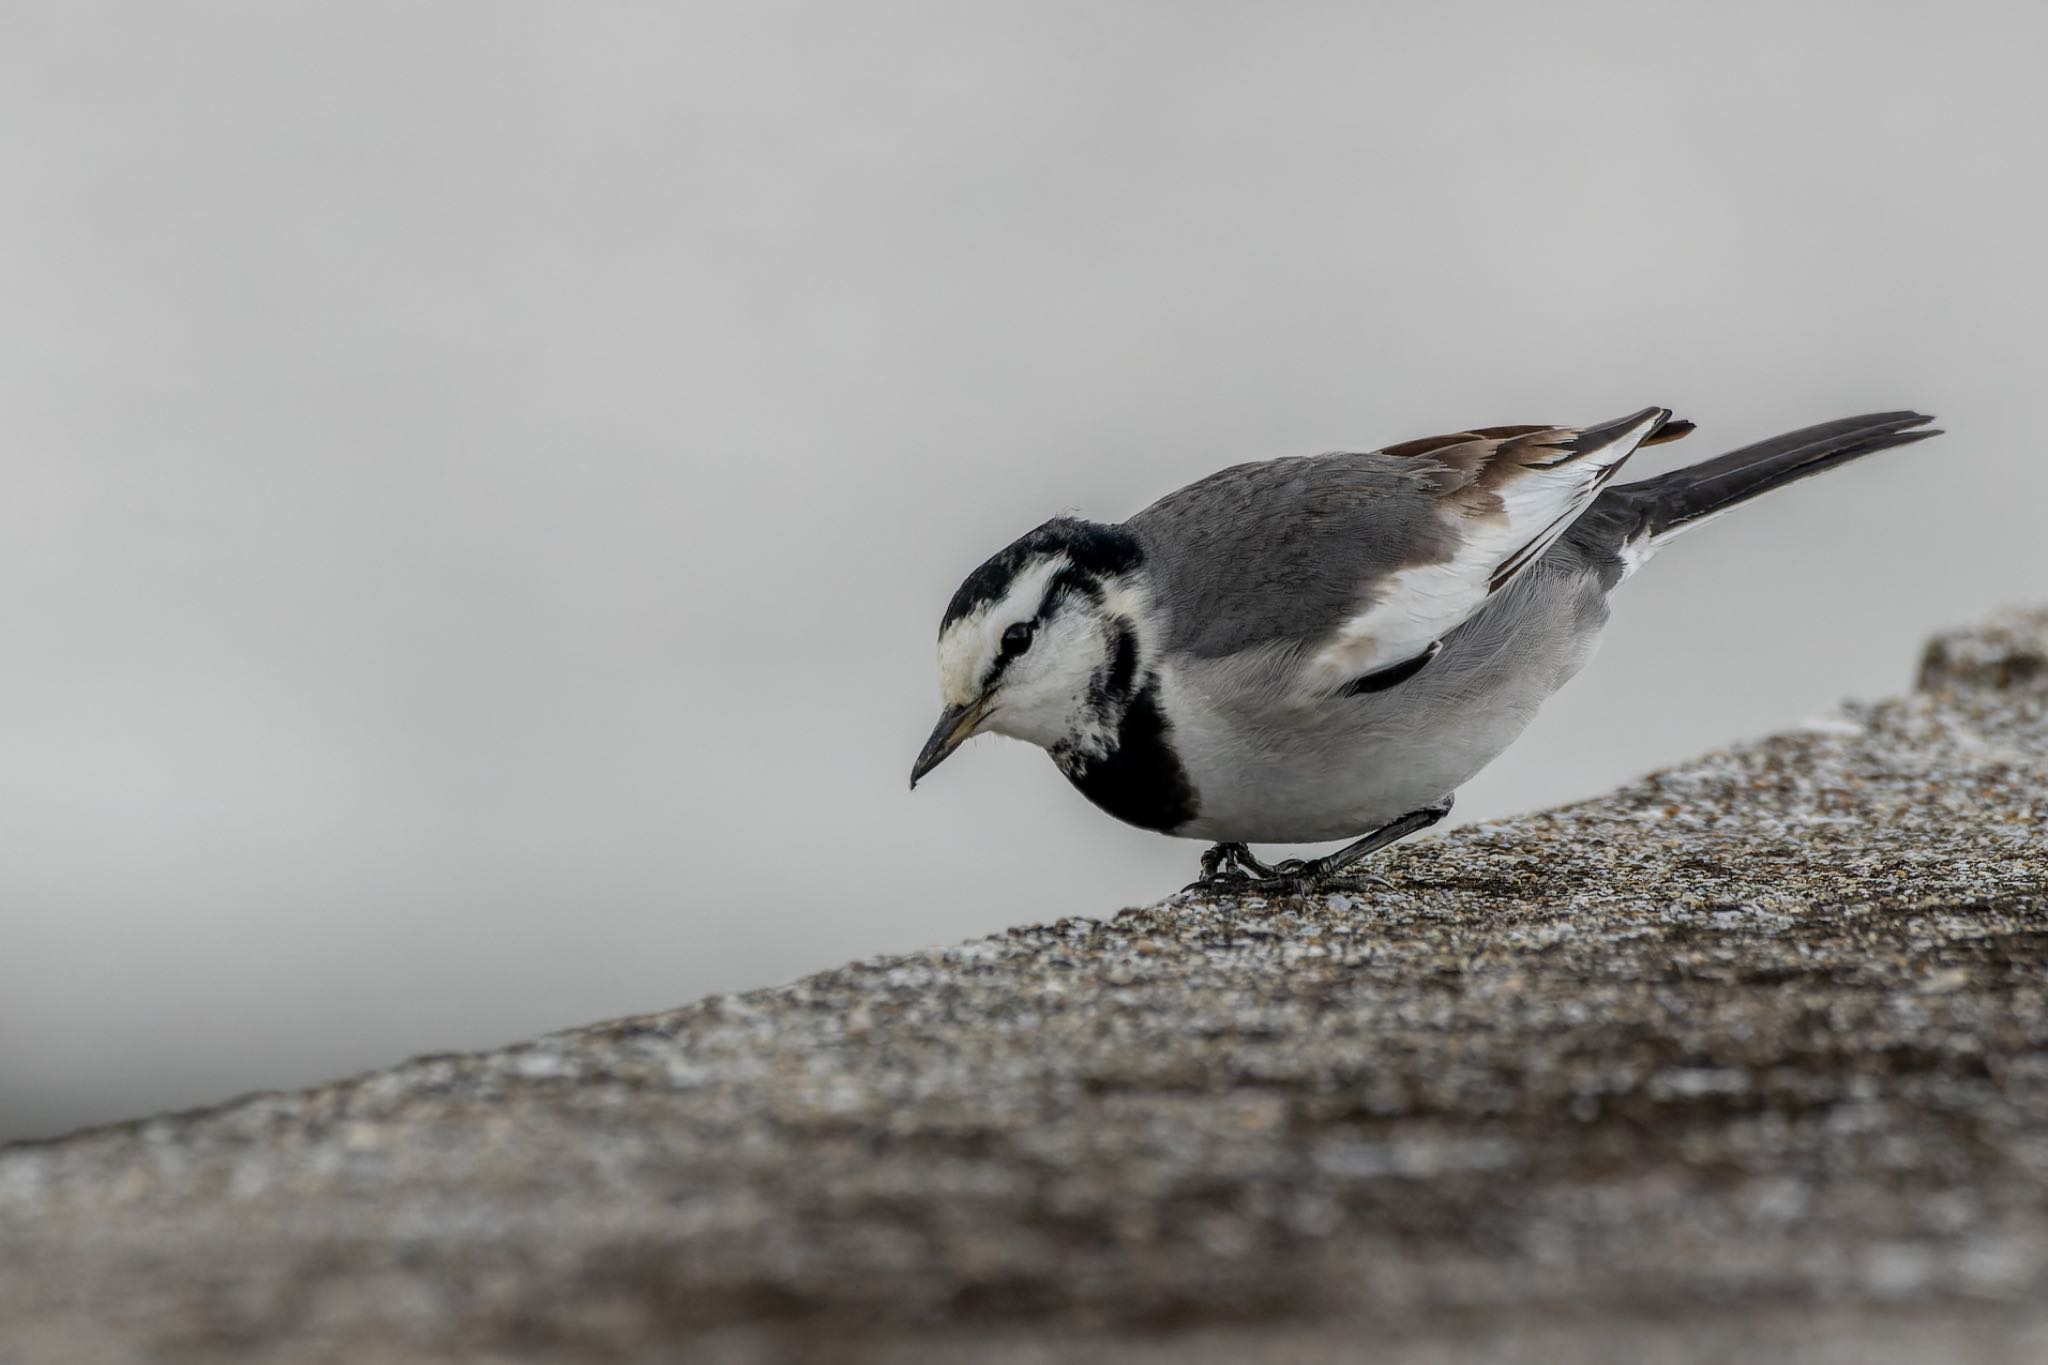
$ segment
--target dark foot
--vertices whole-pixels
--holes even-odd
[[[1203,877],[1183,890],[1205,890],[1240,895],[1304,895],[1369,886],[1385,889],[1392,885],[1376,875],[1352,870],[1355,864],[1396,841],[1442,820],[1452,810],[1453,798],[1447,795],[1441,802],[1408,813],[1330,855],[1312,860],[1289,859],[1270,866],[1256,860],[1243,844],[1219,844],[1202,856]]]
[[[1277,876],[1294,878],[1310,890],[1317,892],[1356,889],[1392,889],[1393,883],[1376,874],[1356,869],[1346,870],[1339,866],[1331,866],[1329,858],[1310,860],[1288,860],[1277,865],[1274,870]]]
[[[1334,892],[1392,888],[1392,883],[1373,874],[1357,872],[1331,872],[1321,866],[1324,860],[1289,859],[1273,866],[1268,876],[1220,880],[1208,889],[1239,896],[1251,895],[1268,897],[1317,896]]]
[[[1234,892],[1256,881],[1273,877],[1276,869],[1255,858],[1245,843],[1220,843],[1207,850],[1201,857],[1201,876],[1182,890],[1186,891],[1227,889]]]
[[[1323,888],[1325,881],[1317,872],[1321,860],[1309,861],[1290,859],[1274,864],[1267,864],[1250,855],[1243,845],[1220,845],[1203,855],[1203,878],[1183,889],[1237,897],[1252,896],[1282,897],[1314,894]]]

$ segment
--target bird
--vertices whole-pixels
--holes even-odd
[[[1759,494],[1865,456],[1941,434],[1917,411],[1880,412],[1813,425],[1638,482],[1616,482],[1632,454],[1695,430],[1666,407],[1586,426],[1481,426],[1365,452],[1288,457],[1234,465],[1171,492],[1119,524],[1059,515],[1026,533],[973,569],[943,612],[937,650],[943,711],[911,768],[912,789],[972,736],[994,732],[1043,747],[1068,781],[1101,810],[1135,827],[1210,843],[1193,888],[1302,892],[1336,884],[1373,853],[1446,817],[1458,788],[1502,753],[1588,659],[1609,616],[1609,594],[1669,541]],[[1353,841],[1323,858],[1263,862],[1249,845]]]

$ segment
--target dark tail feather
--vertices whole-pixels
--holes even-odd
[[[1624,523],[1623,538],[1659,537],[1774,488],[1874,452],[1915,442],[1942,433],[1922,427],[1934,418],[1909,410],[1845,418],[1794,431],[1655,478],[1612,488],[1603,494],[1595,508]]]

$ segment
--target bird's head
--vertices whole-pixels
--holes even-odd
[[[938,655],[944,710],[912,769],[912,786],[974,734],[990,732],[1027,740],[1061,756],[1099,757],[1113,746],[1116,728],[1140,678],[1138,567],[1143,557],[1135,537],[1118,527],[1059,517],[1023,536],[973,571],[954,594],[941,624]]]

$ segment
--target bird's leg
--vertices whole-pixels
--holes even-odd
[[[1325,882],[1339,875],[1347,868],[1404,837],[1438,823],[1451,812],[1454,796],[1446,795],[1441,801],[1405,814],[1347,846],[1304,865],[1301,874],[1312,883]]]
[[[1251,883],[1251,889],[1304,893],[1316,889],[1341,876],[1347,868],[1404,837],[1435,824],[1452,810],[1453,797],[1448,795],[1439,802],[1405,814],[1347,846],[1321,858],[1310,860],[1290,859],[1266,870],[1259,882]],[[1368,874],[1360,880],[1369,880],[1383,886],[1389,885],[1382,879]]]
[[[1403,815],[1329,855],[1313,860],[1288,859],[1272,866],[1259,861],[1242,842],[1213,845],[1202,857],[1202,876],[1184,890],[1225,890],[1305,895],[1342,876],[1346,869],[1406,836],[1438,823],[1450,813],[1455,798],[1448,794],[1440,801]],[[1361,878],[1385,886],[1384,879],[1368,875]]]

